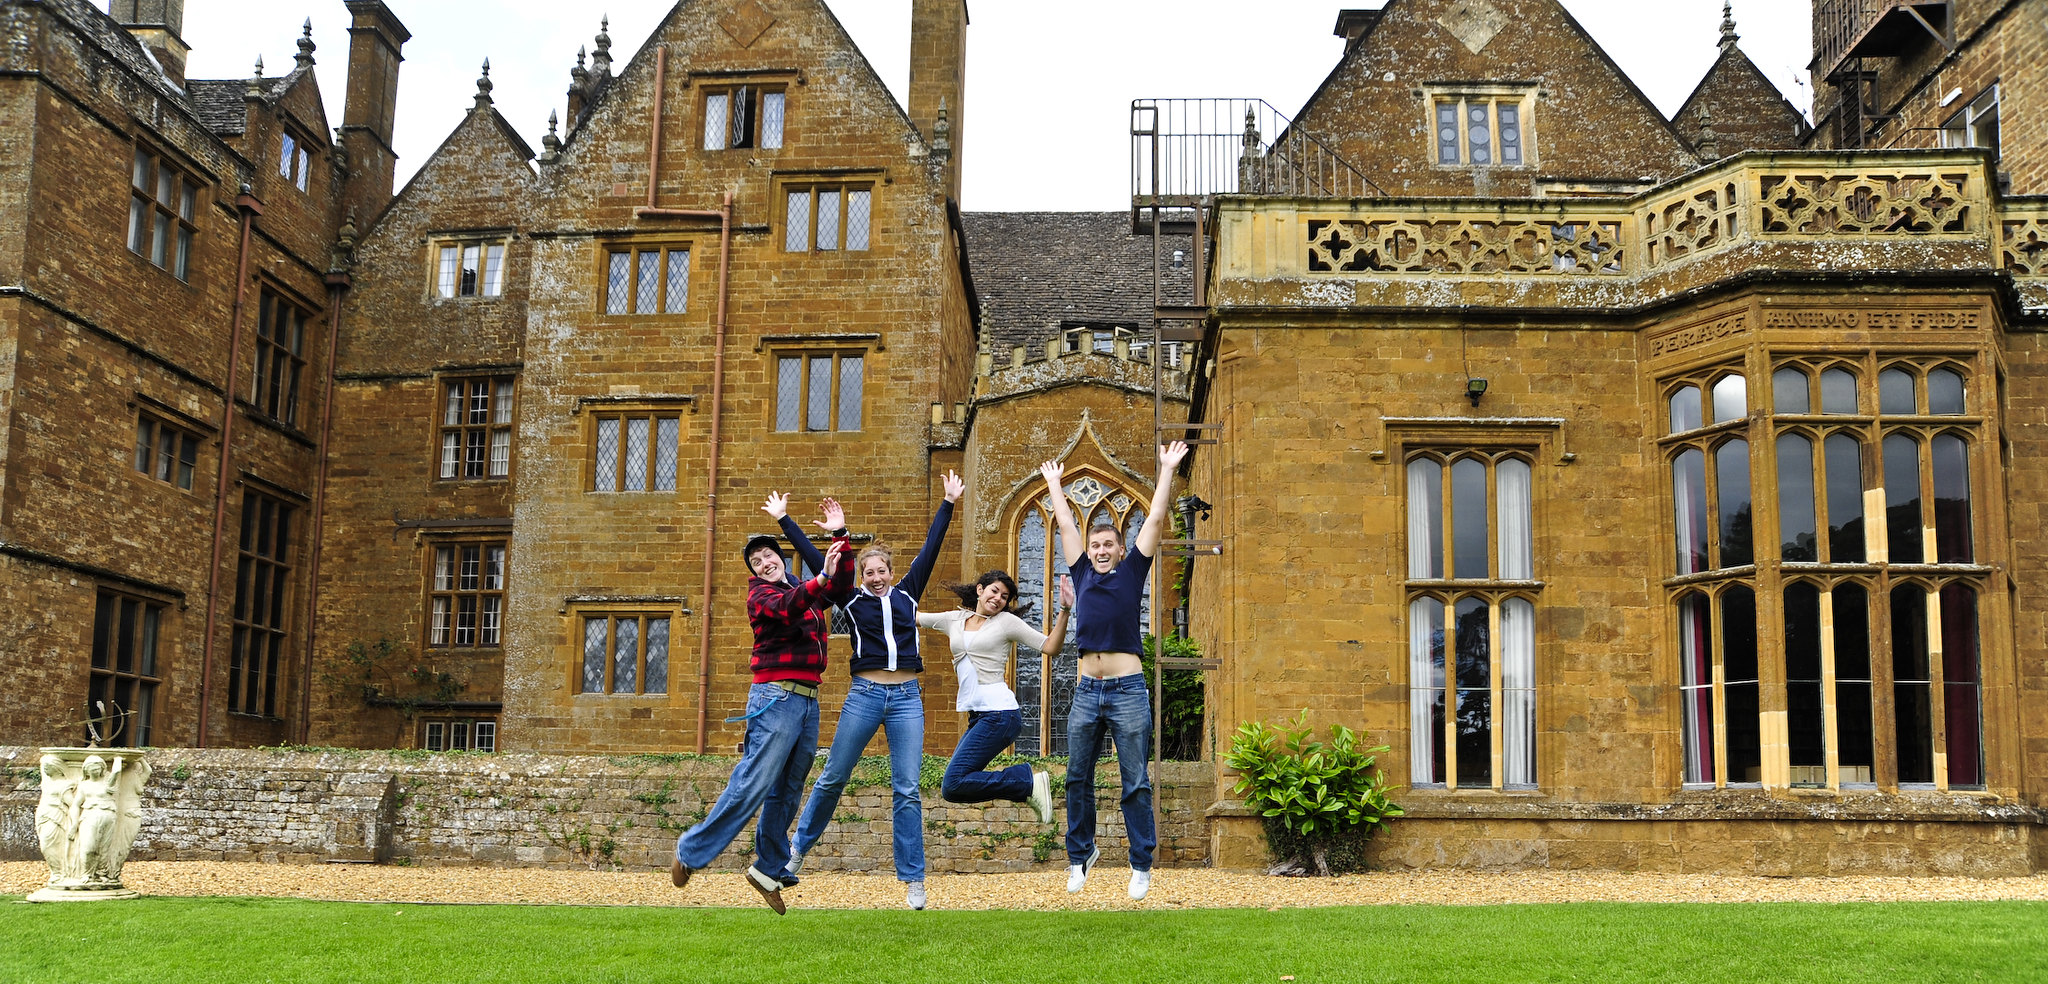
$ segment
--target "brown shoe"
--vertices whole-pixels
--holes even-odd
[[[748,884],[761,894],[769,907],[778,915],[785,915],[786,907],[781,895],[781,883],[776,879],[763,874],[757,868],[749,866],[745,874]]]
[[[670,871],[672,883],[678,889],[684,888],[689,881],[693,870],[685,866],[678,860],[673,860]]]

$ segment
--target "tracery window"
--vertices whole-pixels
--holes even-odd
[[[1069,624],[1065,647],[1057,657],[1021,651],[1014,656],[1012,677],[1024,720],[1017,747],[1019,755],[1066,755],[1066,717],[1072,701],[1078,651],[1078,624]],[[1018,615],[1041,631],[1048,629],[1057,603],[1058,577],[1068,575],[1062,538],[1052,511],[1049,491],[1041,488],[1036,499],[1022,509],[1015,523],[1016,561],[1013,572],[1018,592]],[[1069,472],[1063,488],[1082,535],[1097,523],[1110,523],[1122,530],[1127,550],[1145,521],[1150,492],[1113,485],[1093,472]],[[1151,581],[1148,577],[1141,599],[1140,625],[1151,632]]]
[[[1535,786],[1534,599],[1541,585],[1535,581],[1532,548],[1532,468],[1520,451],[1432,450],[1412,455],[1406,463],[1410,674],[1410,783],[1458,788],[1530,788]]]
[[[1434,92],[1428,96],[1432,127],[1434,159],[1438,165],[1481,167],[1489,166],[1520,167],[1534,164],[1529,119],[1534,93],[1525,87],[1485,86],[1466,91]]]
[[[1722,366],[1668,382],[1665,451],[1671,474],[1677,554],[1673,579],[1683,713],[1684,781],[1690,784],[1981,786],[1985,781],[1981,751],[1978,603],[1987,569],[1977,564],[1971,482],[1982,444],[1982,417],[1971,415],[1967,358],[1865,355],[1780,356],[1772,362],[1768,401],[1750,398],[1741,373]],[[1776,530],[1756,530],[1755,498],[1767,495]],[[1750,437],[1765,449],[1752,482]],[[1783,736],[1783,759],[1768,745],[1766,736]]]

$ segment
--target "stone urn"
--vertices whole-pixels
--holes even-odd
[[[38,844],[51,873],[45,887],[27,896],[30,902],[107,900],[139,897],[121,883],[121,871],[141,824],[140,793],[151,772],[141,748],[43,747],[37,767],[42,785],[34,820]]]

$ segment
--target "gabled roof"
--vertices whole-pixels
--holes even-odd
[[[983,310],[982,339],[1002,363],[1013,346],[1023,345],[1042,358],[1044,342],[1059,334],[1062,323],[1113,324],[1149,331],[1153,316],[1153,239],[1148,235],[1133,234],[1129,212],[1015,212],[1007,213],[963,213],[970,270]],[[1163,237],[1160,244],[1167,302],[1186,299],[1192,280],[1193,259],[1185,256],[1182,268],[1171,267],[1172,251],[1191,249],[1188,236]]]
[[[1811,128],[1796,107],[1731,39],[1722,45],[1721,54],[1672,118],[1674,128],[1697,147],[1704,129],[1700,119],[1701,110],[1706,109],[1715,137],[1712,155],[1719,158],[1750,150],[1794,149],[1802,146]]]
[[[201,122],[209,131],[221,136],[237,136],[245,131],[247,118],[245,105],[249,88],[250,79],[225,79],[221,80],[187,80],[188,102]],[[286,93],[306,69],[297,69],[288,75],[260,79],[259,94],[264,101],[273,104]]]
[[[369,224],[371,230],[380,227],[386,218],[398,213],[411,202],[417,190],[438,181],[444,163],[459,157],[459,167],[472,175],[481,162],[475,152],[475,142],[481,134],[498,140],[503,153],[497,159],[508,175],[516,175],[525,191],[537,191],[538,180],[529,163],[535,156],[530,147],[495,107],[486,102],[483,106],[473,107],[425,160],[408,181]]]

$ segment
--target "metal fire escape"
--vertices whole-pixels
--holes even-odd
[[[1216,199],[1225,195],[1354,198],[1385,194],[1358,170],[1261,99],[1139,99],[1131,103],[1131,173],[1133,234],[1151,235],[1153,250],[1153,323],[1150,354],[1153,367],[1153,422],[1156,442],[1184,440],[1192,446],[1217,445],[1220,424],[1199,420],[1193,391],[1206,376],[1215,345],[1208,296]],[[1159,645],[1153,684],[1154,732],[1153,759],[1160,759],[1163,722],[1163,682],[1166,671],[1198,671],[1220,668],[1220,658],[1167,657]],[[1223,540],[1195,538],[1191,517],[1186,535],[1161,540],[1161,555],[1185,559],[1222,554]],[[1189,415],[1183,423],[1168,419],[1165,365],[1172,350],[1188,384]],[[1183,263],[1169,263],[1168,238],[1189,237]],[[1185,634],[1185,620],[1175,619],[1175,634]],[[1153,597],[1166,597],[1156,582]],[[1164,581],[1164,565],[1154,572]]]
[[[1895,117],[1874,104],[1878,72],[1865,59],[1896,58],[1914,53],[1931,38],[1952,54],[1957,48],[1951,3],[1944,0],[1821,0],[1816,5],[1813,74],[1816,82],[1824,81],[1839,89],[1837,143],[1843,149],[1863,149],[1872,130]]]

